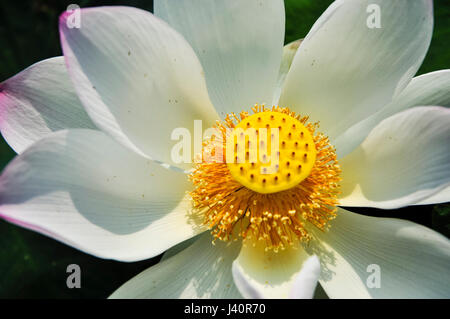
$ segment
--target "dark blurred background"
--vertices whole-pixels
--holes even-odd
[[[99,259],[81,252],[44,236],[0,220],[0,298],[105,298],[126,281],[145,269],[159,261],[160,257],[134,263],[124,263]],[[111,5],[129,5],[152,11],[152,1],[131,0],[127,1],[63,1],[23,0],[19,1],[1,0],[0,8],[0,83],[34,63],[47,58],[61,55],[57,23],[59,14],[65,10],[69,4],[76,3],[81,7]],[[450,58],[450,6],[448,0],[434,0],[435,25],[431,46],[418,74],[449,68]],[[357,209],[348,209],[359,213],[374,216],[403,218],[422,224],[450,237],[450,203],[437,205],[409,207],[397,210]],[[286,12],[286,43],[302,38],[306,35],[312,25],[332,1],[328,0],[285,0]],[[82,280],[80,289],[68,289],[66,285],[66,267],[70,264],[78,264],[81,268]],[[0,137],[0,170],[16,155]]]

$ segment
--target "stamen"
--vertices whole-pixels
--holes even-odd
[[[300,117],[286,108],[274,107],[268,110],[263,106],[256,105],[253,110],[257,115],[255,119],[246,112],[240,113],[240,119],[234,114],[227,115],[224,123],[218,122],[217,127],[225,136],[227,128],[237,128],[245,119],[244,128],[250,123],[250,127],[255,129],[265,127],[269,122],[271,128],[279,127],[278,123],[283,123],[284,133],[279,132],[280,148],[276,153],[280,164],[260,163],[259,159],[255,162],[248,163],[248,155],[245,162],[232,165],[225,164],[226,138],[206,141],[203,150],[216,147],[222,147],[224,162],[199,163],[190,177],[195,189],[191,193],[193,208],[192,216],[195,221],[199,215],[211,230],[214,239],[229,240],[239,237],[262,242],[267,250],[278,251],[287,247],[298,241],[308,241],[311,237],[307,230],[307,223],[321,230],[327,229],[329,221],[336,217],[337,196],[339,192],[340,172],[335,150],[330,144],[328,138],[321,133],[316,132],[318,125],[308,123],[308,117]],[[271,141],[269,137],[263,145],[267,147],[267,157],[271,159]],[[276,172],[269,174],[262,174],[264,167],[268,173],[268,167],[275,167]],[[292,141],[286,142],[289,132],[300,130],[300,134],[296,133],[291,136]],[[300,154],[298,145],[305,145]],[[260,145],[256,139],[256,149]],[[233,159],[239,156],[235,153]],[[252,151],[247,147],[246,152]],[[230,145],[235,150],[234,144]]]

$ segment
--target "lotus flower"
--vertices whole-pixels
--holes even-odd
[[[320,17],[297,49],[298,42],[283,48],[285,20],[283,0],[155,0],[155,15],[131,7],[105,7],[81,9],[81,28],[74,28],[67,23],[72,13],[62,13],[59,27],[64,56],[42,61],[0,84],[1,133],[18,155],[6,168],[0,178],[0,214],[5,220],[36,231],[98,257],[131,262],[165,253],[163,260],[124,284],[111,297],[128,298],[236,298],[258,296],[265,298],[286,298],[297,289],[298,295],[310,297],[315,284],[295,284],[309,272],[312,279],[318,268],[304,262],[313,254],[320,260],[320,284],[330,298],[450,297],[450,240],[430,229],[405,220],[369,217],[353,213],[341,207],[372,207],[388,209],[450,201],[450,78],[449,69],[413,77],[423,61],[431,39],[433,20],[432,0],[337,0]],[[219,129],[278,127],[280,134],[279,166],[275,172],[262,174],[263,161],[241,164],[216,162],[178,163],[172,158],[172,132],[179,127],[194,133],[195,120],[201,120],[204,128],[214,126]],[[367,25],[369,4],[380,6],[381,26],[372,28]],[[378,287],[367,285],[369,265],[378,265],[381,278]],[[213,144],[214,138],[204,140],[205,149]]]

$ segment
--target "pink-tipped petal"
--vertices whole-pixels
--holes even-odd
[[[181,242],[205,230],[189,215],[190,202],[185,193],[189,186],[185,174],[166,169],[152,161],[140,156],[119,144],[103,132],[92,130],[77,129],[57,132],[35,143],[12,161],[5,169],[0,177],[0,217],[15,224],[37,231],[81,250],[99,257],[124,261],[135,261],[152,257]]]
[[[8,143],[18,154],[33,143],[55,131],[72,128],[87,128],[92,129],[96,128],[85,111],[76,94],[68,75],[63,57],[55,57],[36,63],[13,77],[0,84],[0,129],[3,136]]]
[[[171,156],[171,149],[176,143],[171,137],[175,128],[185,128],[193,132],[194,120],[202,120],[203,129],[210,127],[218,117],[209,99],[201,65],[192,49],[183,37],[164,22],[146,11],[129,7],[98,7],[80,10],[81,28],[69,28],[67,24],[67,14],[63,14],[60,19],[60,28],[61,42],[70,75],[82,103],[97,126],[127,147],[146,157],[185,168],[190,168],[192,163],[175,163]]]

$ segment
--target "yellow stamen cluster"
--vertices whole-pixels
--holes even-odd
[[[241,112],[239,117],[233,113],[227,116],[224,122],[217,122],[216,127],[222,134],[222,138],[211,138],[204,143],[203,154],[204,161],[196,165],[194,172],[189,176],[195,189],[190,193],[195,211],[203,216],[203,222],[210,228],[215,239],[226,240],[235,239],[239,236],[264,242],[267,250],[278,251],[294,244],[298,240],[307,241],[311,238],[305,226],[309,223],[322,230],[326,228],[329,221],[336,216],[337,196],[339,192],[340,170],[336,157],[335,149],[331,146],[327,137],[316,131],[318,124],[308,123],[308,116],[300,117],[288,109],[275,106],[271,109],[256,105],[252,108],[254,115],[250,115],[246,112]],[[280,190],[269,191],[262,181],[264,174],[257,174],[261,181],[256,187],[251,187],[252,180],[238,180],[242,165],[226,162],[226,148],[230,130],[243,125],[251,127],[258,118],[272,121],[276,119],[281,121],[285,119],[289,124],[292,132],[298,132],[298,136],[289,136],[289,143],[295,147],[296,142],[301,146],[301,155],[314,156],[314,160],[310,168],[297,171],[298,175],[303,174],[300,179],[293,170],[290,178],[299,180]],[[210,158],[218,148],[222,148],[222,155],[219,160],[205,161],[205,158]],[[293,154],[287,153],[279,154],[279,162],[286,164],[289,160],[285,157]],[[304,144],[312,142],[307,153]],[[246,162],[245,167],[248,170],[252,163]],[[269,176],[274,179],[278,170]],[[298,131],[292,129],[294,123],[297,127]],[[304,138],[312,138],[307,143]],[[281,141],[287,137],[281,136]],[[234,149],[233,154],[238,150]]]

